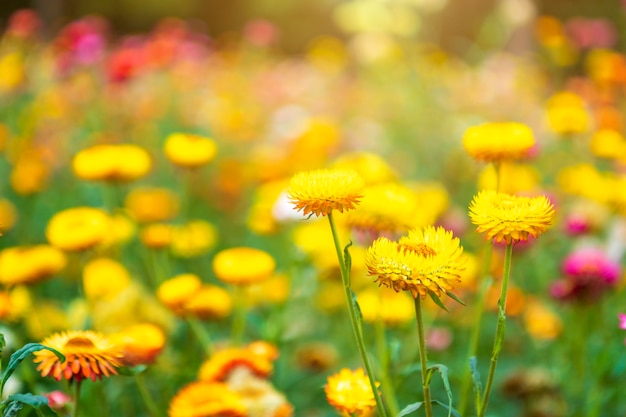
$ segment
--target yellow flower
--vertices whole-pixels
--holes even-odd
[[[247,300],[250,305],[263,305],[283,303],[289,296],[290,285],[290,281],[288,276],[281,274],[277,274],[261,282],[251,284],[245,287],[245,293]]]
[[[357,294],[359,305],[364,321],[372,323],[376,323],[380,317],[387,326],[399,326],[413,320],[415,316],[415,308],[413,300],[407,294],[402,292],[382,291],[375,288],[369,288]]]
[[[327,383],[324,388],[328,403],[336,409],[341,415],[358,416],[364,416],[369,415],[376,406],[375,398],[369,380],[362,367],[353,371],[345,368],[338,373],[327,377]]]
[[[321,170],[302,172],[292,177],[287,193],[296,210],[302,210],[305,216],[312,214],[326,216],[334,210],[341,212],[354,209],[364,194],[364,183],[360,176],[354,170],[335,170],[321,169]]]
[[[213,259],[213,269],[217,278],[226,283],[237,285],[246,285],[263,281],[271,277],[275,270],[276,263],[273,257],[268,253],[262,250],[248,247],[236,247],[220,251]]]
[[[130,285],[131,279],[130,275],[125,267],[117,261],[107,258],[98,258],[88,262],[85,266],[83,272],[83,286],[86,298],[90,300],[100,299],[105,300],[109,300],[117,296],[119,293]]]
[[[10,182],[11,186],[16,193],[22,195],[29,195],[34,194],[44,189],[51,172],[49,165],[43,159],[38,150],[27,150],[18,157],[14,165],[10,175]]]
[[[247,417],[248,413],[244,404],[239,396],[222,383],[201,381],[197,381],[189,384],[180,390],[171,401],[169,406],[168,417]]]
[[[147,247],[156,249],[167,247],[171,245],[174,227],[172,225],[161,223],[156,223],[144,226],[140,233],[140,241]]]
[[[536,237],[544,232],[552,225],[555,214],[554,207],[545,196],[531,197],[522,197],[496,192],[492,190],[485,190],[478,193],[474,198],[469,207],[469,215],[471,220],[477,227],[477,232],[486,234],[487,240],[494,240],[498,242],[526,241],[531,236]]]
[[[210,223],[203,220],[194,220],[184,224],[173,228],[171,238],[171,249],[173,254],[180,257],[187,258],[201,255],[214,248],[217,241],[217,229]]]
[[[136,145],[130,144],[100,144],[79,151],[75,156],[72,162],[72,167],[75,174],[78,178],[89,180],[96,180],[116,182],[122,182],[135,180],[144,176],[148,173],[152,166],[152,162],[150,156],[146,150]]]
[[[231,372],[236,368],[240,367],[244,367],[248,369],[257,376],[265,378],[269,376],[273,370],[272,362],[270,358],[252,348],[245,347],[243,348],[227,348],[216,352],[208,359],[203,362],[200,367],[198,378],[203,381],[213,381],[217,382],[226,380]]]
[[[176,165],[188,168],[195,168],[203,166],[207,164],[213,160],[217,152],[217,147],[214,141],[208,138],[193,134],[183,133],[173,133],[166,138],[164,149],[164,153],[169,160]]]
[[[24,82],[25,78],[24,58],[17,52],[11,52],[0,56],[0,91],[4,93],[9,92],[16,89]]]
[[[373,242],[366,252],[365,259],[369,274],[377,277],[376,282],[397,291],[409,291],[415,299],[418,295],[424,298],[429,293],[439,296],[452,290],[454,283],[458,283],[465,266],[466,259],[463,255],[463,251],[458,238],[453,237],[452,233],[440,227],[429,226],[423,229],[414,229],[398,241],[391,241],[386,238],[380,238]]]
[[[52,352],[48,350],[41,350],[34,353],[35,357],[34,362],[39,364],[37,368],[43,377],[50,375],[58,381],[63,378],[69,381],[79,381],[88,378],[94,381],[117,373],[116,368],[121,366],[120,359],[122,355],[118,347],[100,333],[89,330],[85,331],[68,331],[54,334],[44,339],[41,344],[55,349],[65,356],[64,363]]]
[[[110,233],[111,221],[108,215],[102,210],[90,207],[78,207],[64,210],[54,215],[47,225],[46,232],[46,236],[49,242],[54,246],[66,251],[79,251],[91,248],[105,241],[107,237]]]
[[[37,245],[33,246],[21,246],[8,248],[0,251],[0,283],[9,286],[20,284],[32,284],[48,278],[62,270],[66,266],[67,262],[65,254],[60,250],[54,247],[46,245]]]
[[[626,156],[626,141],[623,135],[618,131],[611,129],[600,129],[591,137],[590,148],[593,155],[599,158],[616,159]]]
[[[478,183],[479,189],[490,189],[495,190],[498,186],[498,191],[511,194],[536,190],[540,180],[540,175],[539,171],[530,165],[526,164],[521,164],[510,162],[502,162],[500,165],[498,180],[496,168],[491,164],[486,166],[479,176]]]
[[[530,336],[537,340],[553,340],[561,334],[562,330],[562,322],[558,315],[553,312],[549,307],[542,302],[533,298],[530,301],[526,307],[523,317],[524,325]]]
[[[513,160],[525,157],[535,144],[535,139],[532,130],[527,126],[523,124],[514,122],[491,122],[468,128],[463,137],[463,145],[470,156],[478,160],[489,162],[507,160]]]
[[[581,97],[571,92],[563,91],[555,94],[548,100],[546,114],[548,125],[554,133],[566,135],[580,133],[587,131],[590,124],[590,116]]]
[[[13,203],[6,199],[0,199],[0,231],[7,231],[13,228],[17,221],[18,217],[17,211]]]
[[[161,188],[147,188],[137,188],[131,191],[126,198],[125,202],[125,206],[133,218],[140,223],[147,223],[164,221],[173,219],[178,213],[179,204],[178,199],[170,190]]]
[[[205,284],[197,290],[184,302],[182,307],[185,312],[193,316],[203,319],[219,319],[227,317],[231,313],[233,306],[233,302],[232,297],[229,292],[218,286]]]
[[[397,180],[397,174],[393,169],[386,161],[376,154],[368,152],[359,151],[342,155],[331,164],[331,168],[336,169],[350,169],[356,171],[366,184],[370,185],[382,183],[388,183]]]
[[[183,305],[195,295],[202,286],[202,282],[198,276],[194,274],[180,274],[161,283],[157,289],[157,298],[166,306],[178,314],[182,314],[184,311]]]
[[[149,323],[140,323],[124,328],[121,332],[110,335],[111,342],[121,347],[122,356],[119,360],[126,366],[135,366],[141,364],[152,364],[157,356],[161,353],[165,345],[166,339],[164,332],[159,326]]]

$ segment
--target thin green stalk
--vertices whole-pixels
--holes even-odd
[[[187,321],[192,331],[202,346],[202,350],[207,356],[211,356],[212,352],[212,342],[209,334],[206,330],[201,322],[197,318],[193,317],[187,317]]]
[[[422,385],[426,417],[433,417],[430,390],[430,385],[428,373],[427,355],[425,341],[423,316],[421,309],[421,298],[419,296],[415,298],[415,308],[417,325],[418,339],[418,343],[420,359],[422,381]]]
[[[139,391],[142,399],[151,417],[161,417],[161,414],[159,408],[154,401],[146,385],[142,374],[135,374],[135,381]]]
[[[498,303],[498,318],[491,359],[490,367],[483,397],[479,408],[478,417],[484,417],[485,415],[492,387],[499,354],[501,350],[505,334],[506,320],[506,315],[505,313],[508,283],[510,276],[512,249],[512,243],[508,243],[506,247],[504,265],[504,269],[501,287],[500,297]]]
[[[73,406],[71,417],[77,417],[79,414],[79,400],[81,385],[81,380],[75,380],[74,391],[74,408]]]
[[[376,329],[376,336],[377,352],[380,363],[381,375],[380,375],[382,384],[381,388],[391,415],[396,416],[400,412],[395,394],[395,392],[389,373],[389,368],[390,364],[389,353],[387,348],[386,331],[385,324],[381,316],[379,316],[376,321],[375,327]]]
[[[492,280],[489,270],[490,270],[492,251],[493,246],[490,243],[486,248],[483,266],[482,281],[480,284],[478,298],[474,308],[475,308],[474,326],[471,333],[467,357],[468,360],[477,355],[478,345],[480,334],[482,318],[485,310],[486,296]],[[460,415],[464,416],[467,407],[472,379],[471,370],[467,367],[463,375],[461,393],[461,399],[459,405],[458,411]]]
[[[333,220],[332,213],[327,214],[340,267],[340,271],[348,307],[350,319],[356,342],[362,360],[373,392],[377,407],[378,413],[381,417],[387,417],[387,413],[377,388],[371,364],[364,343],[360,319],[355,307],[355,303],[350,285],[350,272],[345,263],[343,254],[343,250],[340,244],[337,231]]]
[[[235,346],[241,346],[243,343],[246,325],[246,317],[247,309],[246,305],[245,294],[242,287],[234,286],[234,294],[235,304],[231,332],[231,340]]]

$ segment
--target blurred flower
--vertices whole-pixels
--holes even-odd
[[[162,303],[173,311],[178,314],[183,314],[184,310],[183,305],[195,295],[199,291],[202,286],[202,282],[198,276],[194,274],[180,274],[161,283],[157,289],[156,293],[157,297]]]
[[[506,161],[500,164],[499,171],[499,179],[497,176],[496,168],[491,164],[486,166],[481,173],[478,180],[478,189],[489,189],[513,195],[520,193],[535,191],[539,187],[540,175],[538,170],[530,165],[526,164],[518,164]]]
[[[19,88],[24,82],[26,78],[26,74],[24,66],[24,58],[19,52],[8,52],[0,56],[0,92],[6,93]]]
[[[164,348],[166,342],[166,338],[162,329],[158,326],[151,323],[139,323],[125,328],[120,332],[113,334],[109,336],[111,342],[120,347],[122,355],[120,361],[123,366],[134,366],[142,364],[152,364]]]
[[[279,37],[279,32],[277,27],[270,21],[258,18],[247,22],[243,30],[243,34],[248,41],[254,45],[261,47],[267,47],[274,43]]]
[[[217,240],[217,229],[210,223],[203,220],[193,220],[184,224],[173,227],[171,237],[171,249],[173,254],[180,257],[187,258],[202,255],[214,248]]]
[[[288,191],[287,191],[296,211],[302,211],[304,216],[311,214],[326,216],[334,210],[341,212],[354,209],[364,195],[364,182],[354,170],[333,170],[323,169],[315,171],[302,172],[292,177]]]
[[[217,382],[226,380],[230,372],[239,367],[244,367],[248,369],[256,375],[264,378],[269,376],[273,369],[272,361],[267,357],[248,347],[242,348],[227,348],[219,350],[201,364],[198,375],[198,378],[203,381],[212,381]]]
[[[603,105],[599,105],[595,110],[594,116],[595,120],[596,127],[600,130],[606,129],[621,132],[624,130],[624,117],[621,111],[614,106],[609,104],[605,104]]]
[[[341,415],[360,416],[368,416],[376,406],[375,398],[368,378],[363,369],[359,368],[353,371],[349,369],[343,368],[340,372],[328,377],[324,389],[328,403],[336,409]],[[376,383],[377,387],[380,384]]]
[[[72,163],[72,167],[75,175],[79,178],[87,180],[94,180],[116,182],[124,182],[136,180],[146,175],[151,168],[152,164],[151,158],[147,151],[143,148],[133,144],[100,144],[79,151],[74,157]]]
[[[249,247],[237,247],[223,250],[216,254],[213,260],[213,270],[218,279],[226,283],[237,285],[246,285],[263,281],[271,277],[275,270],[276,263],[273,257],[268,253],[262,250]]]
[[[140,240],[146,247],[156,249],[168,247],[171,245],[174,226],[162,223],[153,223],[143,227],[140,232]]]
[[[273,276],[263,281],[247,285],[244,289],[247,302],[252,306],[261,305],[282,304],[288,299],[290,290],[290,281],[289,277],[283,274],[274,274]]]
[[[160,188],[136,188],[131,191],[126,198],[125,202],[125,206],[131,215],[137,222],[142,223],[160,222],[173,219],[178,214],[179,204],[177,196],[168,189]]]
[[[402,292],[381,291],[375,288],[369,288],[357,293],[357,297],[361,313],[364,321],[371,323],[375,323],[380,318],[387,326],[401,326],[414,319],[415,315],[415,307],[412,299]]]
[[[492,190],[479,191],[472,201],[469,208],[470,219],[477,227],[477,233],[486,233],[487,240],[495,240],[495,242],[505,242],[509,244],[513,241],[526,241],[531,236],[536,237],[544,232],[552,225],[555,214],[554,207],[545,196],[531,197],[520,197],[502,193],[498,193]]]
[[[84,267],[83,272],[83,286],[85,295],[88,300],[110,300],[115,297],[130,284],[131,280],[130,274],[122,264],[110,258],[97,258],[89,261]]]
[[[301,346],[296,350],[295,357],[295,361],[300,368],[314,372],[323,372],[335,366],[339,357],[339,354],[336,348],[332,345],[326,342],[310,342]]]
[[[622,313],[620,313],[618,314],[619,324],[619,328],[622,329],[626,330],[626,314]]]
[[[121,353],[118,348],[100,333],[89,330],[84,331],[68,331],[54,334],[41,341],[42,345],[56,349],[65,356],[65,361],[61,362],[59,358],[52,352],[48,350],[42,350],[34,352],[35,357],[34,362],[40,364],[36,367],[43,377],[50,375],[58,381],[63,378],[69,381],[79,381],[88,378],[94,381],[117,373],[116,368],[120,366]]]
[[[595,247],[583,247],[572,252],[563,260],[562,267],[565,277],[554,282],[550,288],[550,292],[553,297],[562,300],[567,300],[594,302],[607,291],[616,286],[621,276],[621,268],[620,264],[611,260],[602,249]]]
[[[10,296],[8,291],[2,290],[0,293],[0,320],[4,321],[8,321],[12,309]]]
[[[168,417],[247,417],[248,414],[244,404],[239,396],[222,383],[202,381],[197,381],[189,384],[177,392],[177,393],[172,399],[169,406]]]
[[[507,291],[507,300],[505,310],[506,316],[519,316],[525,309],[527,302],[527,297],[523,290],[515,285],[509,284]],[[489,310],[494,311],[498,311],[499,307],[498,304],[501,291],[500,290],[500,285],[494,284],[489,287],[486,297],[486,305]]]
[[[493,122],[479,125],[468,128],[463,137],[463,144],[465,149],[469,155],[477,160],[488,162],[519,159],[527,156],[535,144],[535,139],[532,130],[524,124],[513,122]]]
[[[35,11],[28,9],[19,9],[12,14],[9,19],[8,25],[6,29],[5,36],[26,39],[35,36],[42,23],[41,20]]]
[[[3,249],[0,253],[0,282],[6,286],[12,286],[20,284],[32,284],[48,278],[56,274],[64,268],[67,263],[67,259],[64,253],[60,250],[54,247],[46,245],[37,245],[33,246],[20,246]]]
[[[458,283],[465,266],[466,260],[463,256],[463,251],[458,238],[453,237],[452,233],[442,228],[429,226],[424,229],[414,229],[398,241],[391,241],[386,238],[379,238],[366,250],[365,261],[369,274],[377,277],[375,281],[396,291],[409,291],[415,299],[418,295],[424,298],[429,293],[439,296],[448,292],[453,289],[452,283]]]
[[[43,190],[50,175],[50,167],[43,159],[40,152],[34,149],[30,149],[22,152],[17,158],[10,175],[10,183],[12,188],[17,194],[24,195],[29,195],[34,194]]]
[[[226,317],[231,313],[233,306],[233,302],[231,294],[219,286],[204,284],[191,295],[183,304],[182,308],[184,312],[193,316],[203,319],[221,319]]]
[[[91,207],[77,207],[64,210],[57,213],[51,218],[46,227],[46,236],[49,242],[54,246],[66,251],[79,251],[91,248],[105,241],[110,233],[111,221],[107,213],[99,209]]]
[[[331,168],[335,169],[352,170],[356,171],[363,180],[366,185],[371,185],[381,183],[389,183],[397,180],[397,175],[394,169],[383,159],[378,155],[374,153],[363,151],[357,151],[344,154],[335,159],[331,165]]]
[[[620,132],[610,129],[601,129],[593,134],[590,144],[590,148],[593,155],[599,158],[617,159],[626,155],[626,141],[624,137]]]
[[[568,91],[562,91],[555,94],[549,98],[546,107],[546,115],[549,128],[557,134],[566,135],[586,132],[590,124],[590,116],[582,98],[576,94]]]
[[[4,199],[0,199],[0,231],[7,231],[11,230],[17,221],[18,217],[17,209],[15,207],[9,200],[2,198]]]
[[[614,197],[615,191],[615,184],[612,177],[597,170],[594,165],[584,163],[564,168],[558,173],[557,182],[564,193],[580,196],[602,204],[609,204]]]
[[[562,333],[562,321],[545,303],[533,297],[528,303],[523,314],[523,321],[526,329],[530,336],[537,340],[554,340]]]
[[[425,344],[428,349],[435,351],[442,351],[448,348],[452,342],[453,336],[452,332],[448,328],[444,327],[431,327],[427,332],[425,339]]]
[[[72,402],[72,398],[68,395],[62,391],[56,390],[43,394],[48,400],[48,406],[54,410],[62,410],[68,404]]]
[[[217,152],[217,147],[215,143],[212,139],[198,135],[186,133],[173,133],[166,138],[164,146],[164,151],[166,156],[173,164],[187,168],[197,168],[206,165],[214,159]]]
[[[293,417],[293,406],[286,399],[284,395],[278,391],[266,378],[258,376],[248,368],[240,367],[231,372],[226,382],[228,387],[240,396],[246,407],[249,417]]]

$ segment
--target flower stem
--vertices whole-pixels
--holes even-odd
[[[348,307],[350,319],[355,338],[356,343],[364,365],[376,403],[378,412],[381,417],[387,417],[387,413],[379,393],[374,376],[369,358],[366,350],[362,332],[360,316],[357,313],[352,291],[350,285],[350,271],[345,262],[334,221],[333,221],[332,212],[328,214],[329,222],[338,259],[340,265],[340,271]]]
[[[79,414],[79,400],[81,385],[81,381],[79,380],[75,380],[74,391],[74,408],[73,406],[71,417],[77,417]]]
[[[243,343],[246,325],[246,317],[247,309],[244,288],[239,286],[234,286],[235,306],[231,332],[231,340],[235,346],[241,346]]]
[[[211,339],[209,334],[206,330],[201,322],[195,317],[187,317],[187,322],[198,340],[202,346],[203,353],[207,355],[207,356],[211,356],[212,352],[212,344]]]
[[[379,315],[376,321],[376,332],[377,352],[380,363],[381,375],[380,375],[382,384],[381,388],[386,399],[386,403],[392,416],[396,416],[400,412],[395,394],[389,373],[389,353],[387,347],[387,343],[385,331],[385,324],[381,316]]]
[[[141,374],[135,374],[135,381],[140,393],[142,399],[151,417],[160,417],[159,409],[153,399],[149,391]]]
[[[498,303],[498,317],[496,330],[489,371],[483,398],[480,404],[478,417],[484,417],[486,412],[487,407],[491,390],[493,385],[493,381],[500,351],[501,351],[505,333],[506,321],[506,317],[505,312],[508,283],[510,275],[512,251],[512,243],[508,242],[506,247],[504,265],[504,269],[501,287],[500,297]]]
[[[419,296],[415,298],[415,308],[417,325],[418,339],[418,343],[420,359],[422,380],[422,387],[423,391],[425,412],[427,417],[433,417],[430,390],[430,379],[428,375],[427,355],[425,341],[423,316],[421,309],[421,298]]]
[[[486,247],[483,266],[482,281],[480,284],[478,299],[475,307],[473,325],[468,350],[467,359],[475,357],[477,353],[481,327],[482,318],[485,308],[486,296],[492,280],[490,270],[492,250],[493,246],[491,244]],[[460,404],[458,410],[459,414],[463,416],[467,407],[469,396],[470,387],[472,380],[471,369],[468,367],[463,375]]]

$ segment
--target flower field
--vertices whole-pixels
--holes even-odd
[[[485,45],[462,56],[411,37],[420,12],[401,2],[387,2],[406,19],[370,32],[359,26],[355,4],[383,4],[364,0],[345,3],[335,15],[344,35],[316,37],[301,53],[286,53],[278,46],[276,29],[269,21],[255,20],[240,33],[212,38],[189,22],[169,17],[139,35],[117,35],[105,18],[88,16],[69,22],[47,38],[41,35],[42,20],[34,11],[20,10],[9,17],[0,39],[0,323],[2,416],[290,417],[439,416],[605,417],[626,415],[622,384],[626,376],[626,308],[623,261],[626,244],[626,151],[625,124],[626,56],[618,50],[625,40],[610,21],[578,17],[561,20],[549,15],[494,14],[487,24],[524,37],[525,46],[519,50],[506,43]]]

